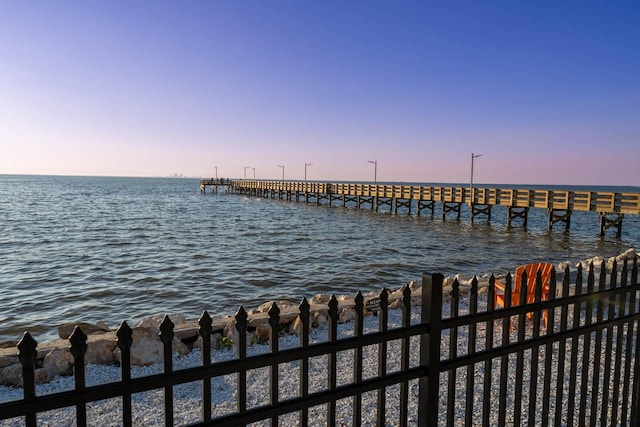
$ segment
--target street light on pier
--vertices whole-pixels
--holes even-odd
[[[372,161],[370,160],[367,162],[374,164],[374,184],[377,184],[377,160]]]
[[[285,177],[284,174],[284,165],[278,165],[279,168],[282,168],[282,181],[284,182]]]
[[[481,154],[477,154],[471,153],[471,167],[470,186],[471,191],[473,188],[473,184],[474,166],[474,159],[483,155]]]
[[[305,171],[304,180],[306,183],[307,179],[307,167],[313,165],[310,163],[305,163]]]
[[[256,177],[255,172],[255,167],[251,168],[253,169],[253,175],[254,181]]]
[[[473,219],[473,202],[474,198],[473,191],[473,185],[474,163],[474,159],[483,155],[481,154],[477,154],[471,153],[471,170],[470,183],[470,187],[469,202],[471,219]]]
[[[213,166],[215,167],[215,177],[217,181],[218,177],[217,166]]]

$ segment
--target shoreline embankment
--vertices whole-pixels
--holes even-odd
[[[58,326],[59,339],[38,344],[37,379],[38,383],[46,383],[58,376],[72,375],[73,369],[73,358],[70,352],[68,339],[77,325],[88,337],[88,346],[85,358],[87,364],[108,365],[117,364],[119,359],[116,331],[110,328],[103,322],[95,323],[73,322]],[[248,343],[265,343],[269,336],[268,311],[275,302],[280,310],[280,328],[290,335],[299,335],[300,331],[298,304],[285,300],[266,302],[254,309],[248,311]],[[132,364],[136,366],[146,366],[162,362],[163,347],[159,337],[159,326],[166,315],[152,315],[134,325],[134,345],[132,349]],[[174,351],[183,356],[200,347],[199,320],[191,320],[182,315],[167,315],[175,326]],[[560,292],[565,270],[569,268],[571,274],[570,283],[575,284],[576,267],[580,266],[585,272],[592,263],[598,271],[603,265],[608,272],[614,263],[621,264],[625,259],[630,260],[637,256],[634,247],[616,256],[608,258],[594,257],[572,265],[568,261],[556,265],[558,288]],[[22,374],[17,355],[16,342],[6,342],[0,346],[0,385],[22,386]],[[213,318],[213,338],[215,347],[227,347],[234,342],[235,317],[228,315]],[[319,294],[309,299],[312,329],[324,327],[328,322],[328,303],[332,296],[325,294]],[[469,277],[461,274],[445,278],[443,299],[447,303],[453,283],[457,280],[463,295],[469,290],[474,277],[478,280],[479,293],[485,293],[491,275]],[[354,301],[355,296],[337,295],[339,323],[347,323],[355,318]],[[389,308],[393,310],[401,308],[404,286],[389,292]],[[421,284],[415,280],[406,285],[411,294],[412,305],[417,306],[421,304]],[[363,295],[366,306],[378,298],[380,291],[371,291]],[[365,310],[367,315],[374,315],[376,310]]]

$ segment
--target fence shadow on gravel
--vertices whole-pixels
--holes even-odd
[[[363,321],[366,309],[361,293],[356,296],[352,337],[338,339],[338,303],[334,296],[328,304],[328,341],[309,344],[310,306],[304,299],[299,307],[302,327],[297,348],[280,350],[278,338],[279,310],[274,303],[269,312],[269,353],[247,357],[247,313],[241,307],[236,314],[237,339],[235,360],[211,363],[212,318],[205,312],[199,321],[202,340],[202,366],[174,371],[172,357],[173,324],[167,316],[161,324],[160,338],[164,345],[164,373],[132,379],[130,359],[133,332],[124,321],[117,333],[121,359],[121,380],[89,387],[85,383],[86,335],[77,327],[69,339],[75,363],[74,374],[75,390],[36,396],[35,379],[36,341],[26,332],[18,346],[19,360],[23,367],[24,399],[0,404],[0,420],[22,419],[26,426],[36,426],[38,414],[75,405],[77,426],[87,425],[87,404],[105,399],[121,398],[121,412],[117,417],[126,426],[133,425],[132,394],[153,390],[164,390],[164,425],[174,425],[174,386],[191,382],[201,382],[201,425],[239,426],[262,421],[277,425],[281,416],[295,414],[299,425],[307,426],[311,408],[324,407],[326,425],[336,425],[336,402],[350,401],[353,425],[363,425],[362,394],[376,393],[376,425],[543,425],[640,425],[640,350],[638,266],[636,256],[629,269],[626,259],[619,273],[615,264],[608,274],[603,263],[597,278],[593,264],[585,274],[579,267],[572,285],[568,267],[560,286],[556,286],[556,271],[552,272],[550,299],[542,302],[539,276],[536,302],[500,309],[493,308],[494,277],[487,288],[479,289],[476,278],[469,289],[454,281],[450,294],[449,313],[443,313],[443,275],[423,273],[421,322],[411,323],[411,293],[408,287],[403,288],[401,327],[388,328],[389,293],[384,289],[379,296],[378,331],[364,334]],[[236,376],[236,412],[220,416],[212,410],[212,378],[227,375]],[[247,408],[247,373],[256,369],[270,370],[266,405]],[[292,362],[299,364],[299,395],[283,399],[279,395],[279,367]],[[309,388],[309,362],[318,357],[326,359],[326,387],[318,391]],[[338,384],[339,353],[353,353],[352,382]],[[387,390],[392,387],[399,387],[397,419],[388,420]],[[363,376],[363,351],[376,351],[377,371],[374,376]],[[389,342],[400,343],[400,369],[388,372],[389,350]],[[542,311],[549,310],[548,328],[540,327]],[[511,290],[512,277],[506,276],[507,294]],[[418,354],[419,363],[410,363],[410,354]],[[408,401],[417,388],[417,405]],[[533,313],[533,322],[526,320],[527,313]]]

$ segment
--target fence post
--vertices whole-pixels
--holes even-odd
[[[85,381],[85,361],[84,356],[87,350],[87,335],[76,325],[73,331],[69,338],[70,346],[70,351],[74,359],[74,367],[75,387],[74,391],[77,393],[84,392],[86,388]],[[86,406],[84,402],[76,403],[76,423],[78,427],[83,427],[87,425]]]
[[[160,331],[160,339],[163,344],[163,363],[164,367],[163,371],[165,375],[170,375],[173,371],[173,362],[172,358],[173,352],[174,324],[169,317],[165,315],[159,327]],[[173,396],[173,386],[169,384],[164,386],[164,397],[165,427],[171,427],[174,425]]]
[[[423,334],[420,339],[420,366],[426,370],[427,375],[419,378],[419,394],[418,425],[423,426],[437,426],[438,422],[439,381],[441,328],[443,275],[438,273],[434,274],[422,273],[422,300],[421,323],[429,325],[427,334]]]
[[[235,327],[237,332],[236,357],[238,361],[244,361],[247,357],[247,323],[248,315],[244,308],[241,305],[234,316],[236,322]],[[247,370],[243,368],[236,372],[237,390],[236,400],[237,408],[237,412],[241,415],[246,414],[247,408]]]
[[[201,348],[201,362],[203,367],[207,367],[211,365],[211,346],[212,324],[212,320],[206,309],[198,320],[199,328],[198,332],[202,339]],[[212,417],[211,404],[211,379],[207,377],[202,381],[202,403],[201,414],[203,422],[210,422]]]
[[[37,343],[29,332],[25,332],[22,338],[17,345],[18,351],[19,349],[18,357],[23,369],[23,388],[24,400],[28,402],[35,401],[36,397],[35,386],[35,364],[37,356]],[[35,411],[27,414],[25,418],[25,425],[28,427],[37,426],[37,414]]]
[[[636,426],[636,427],[640,426],[640,327],[637,320],[632,323],[636,323],[636,331],[635,352],[633,372],[633,383],[631,415],[631,421],[630,425]],[[638,284],[638,257],[636,256],[633,260],[631,276],[630,282],[632,287]]]
[[[310,305],[305,297],[303,299],[299,306],[300,331],[299,336],[299,346],[306,349],[309,345],[310,319]],[[300,397],[304,399],[308,398],[309,392],[309,358],[305,357],[300,360],[300,367],[299,390]],[[300,413],[299,423],[300,427],[308,427],[308,408],[303,408]]]
[[[268,311],[268,322],[270,326],[269,340],[270,348],[270,354],[274,355],[279,352],[279,331],[278,329],[280,321],[280,310],[276,303],[272,302],[270,309]],[[270,366],[270,384],[269,388],[270,400],[271,405],[277,405],[279,400],[279,378],[278,363],[275,363]],[[278,416],[271,417],[270,426],[278,426]]]
[[[128,384],[131,380],[131,348],[133,341],[133,331],[124,320],[116,331],[117,339],[117,346],[120,350],[121,380],[122,384]],[[124,392],[122,398],[123,427],[132,427],[132,410],[131,393]]]

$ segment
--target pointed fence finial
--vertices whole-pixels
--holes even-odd
[[[25,332],[20,340],[17,345],[19,351],[18,356],[20,362],[23,367],[26,366],[35,364],[37,356],[37,341],[33,338],[29,332]]]
[[[129,326],[126,321],[122,321],[119,327],[116,332],[117,340],[117,345],[121,350],[125,349],[130,349],[133,341],[133,330]]]
[[[73,332],[69,337],[69,341],[71,345],[70,348],[72,354],[76,360],[83,358],[86,352],[87,348],[87,335],[83,332],[79,326],[75,326]]]
[[[163,343],[171,342],[174,337],[174,324],[167,315],[165,315],[159,327],[160,331],[160,338]]]

